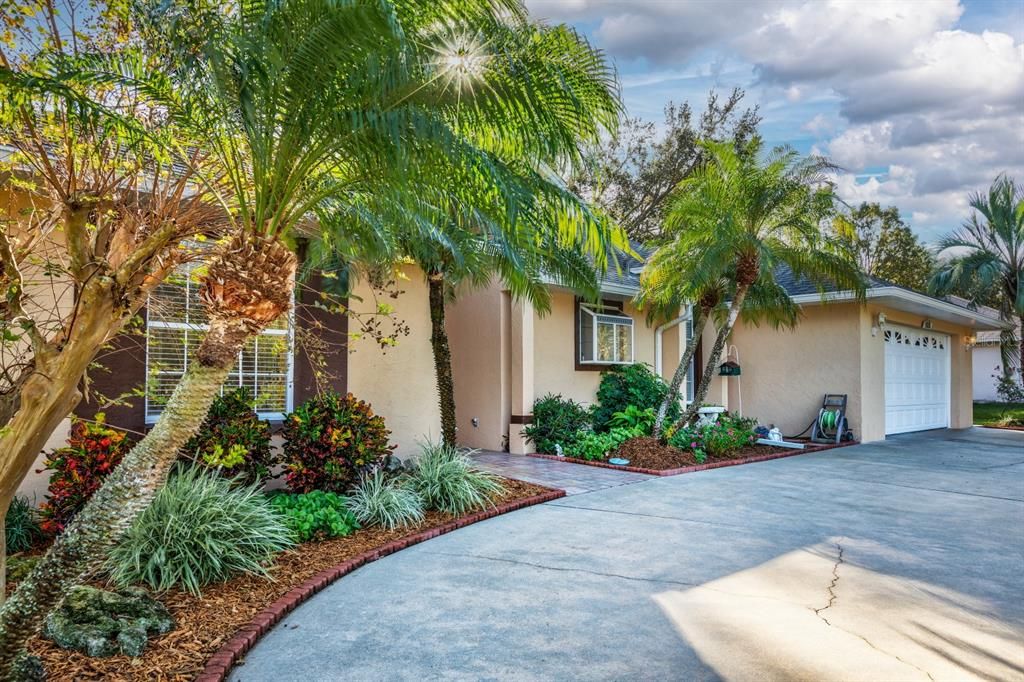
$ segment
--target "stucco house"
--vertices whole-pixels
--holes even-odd
[[[809,282],[783,281],[803,310],[803,320],[792,332],[738,325],[729,343],[729,357],[741,364],[741,376],[715,379],[707,400],[780,427],[785,434],[797,434],[812,420],[825,393],[847,393],[851,425],[857,438],[869,442],[900,432],[941,427],[965,428],[972,422],[972,347],[979,332],[999,330],[999,321],[982,312],[873,280],[863,306],[847,292],[837,291],[822,297]],[[692,329],[686,315],[654,325],[631,302],[638,290],[641,263],[625,256],[602,280],[600,305],[584,301],[575,292],[552,285],[551,312],[541,316],[528,304],[515,300],[499,284],[461,293],[446,315],[453,359],[459,441],[466,446],[522,453],[530,449],[521,432],[536,399],[552,392],[586,403],[593,402],[603,369],[644,362],[666,379],[674,373]],[[385,301],[408,331],[394,347],[382,348],[370,337],[350,337],[348,318],[310,306],[261,335],[243,355],[229,382],[255,389],[259,415],[274,422],[316,390],[311,364],[296,337],[311,329],[332,341],[325,358],[329,386],[370,402],[375,412],[385,417],[400,456],[414,455],[421,439],[440,436],[431,346],[427,288],[422,273],[412,264],[402,267],[395,288],[402,293]],[[124,406],[106,408],[108,423],[140,434],[159,417],[161,401],[184,370],[191,336],[202,331],[191,283],[180,281],[163,284],[143,314],[145,334],[121,337],[99,359],[109,370],[93,375],[94,387],[109,396],[142,387],[142,395]],[[367,314],[378,308],[377,293],[365,282],[357,284],[349,306]],[[39,474],[28,479],[21,491],[41,499],[46,479]],[[317,295],[318,281],[297,291],[297,302],[311,304]],[[712,348],[715,330],[708,329],[698,348],[695,365],[703,366],[703,348]],[[90,418],[97,409],[94,403],[82,403],[75,413]],[[59,447],[68,430],[57,430],[47,447]]]
[[[779,427],[785,435],[799,434],[814,420],[825,393],[848,394],[848,418],[858,440],[875,441],[893,434],[936,428],[965,428],[972,425],[972,350],[978,333],[1000,329],[998,318],[872,278],[863,305],[848,291],[830,291],[823,296],[814,285],[779,272],[779,280],[804,312],[799,326],[788,332],[738,323],[728,344],[728,357],[741,365],[741,376],[715,378],[706,400]],[[447,315],[455,365],[456,398],[460,441],[467,446],[523,452],[530,450],[521,433],[534,400],[550,392],[584,402],[593,401],[602,370],[629,362],[645,362],[667,379],[674,373],[691,328],[685,317],[657,326],[647,325],[644,313],[630,304],[639,287],[640,262],[628,262],[604,279],[599,307],[581,300],[574,292],[553,288],[551,312],[546,317],[513,300],[497,285],[462,296]],[[704,366],[703,348],[713,348],[716,330],[709,326],[697,350],[696,365]]]

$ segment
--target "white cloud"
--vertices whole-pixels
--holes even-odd
[[[968,193],[984,188],[1001,172],[1008,171],[1024,181],[1024,44],[1020,42],[1021,29],[992,18],[982,25],[972,18],[969,32],[958,24],[966,9],[956,0],[772,0],[730,3],[647,0],[531,0],[528,4],[537,13],[561,20],[588,21],[596,42],[615,57],[644,58],[665,73],[700,73],[705,65],[685,63],[699,53],[723,55],[750,64],[755,80],[727,84],[745,85],[760,102],[775,135],[813,136],[813,148],[829,155],[846,170],[839,178],[839,189],[850,203],[866,200],[898,205],[929,240],[954,226],[966,215]]]

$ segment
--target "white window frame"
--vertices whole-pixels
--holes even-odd
[[[633,318],[623,314],[618,309],[580,303],[577,324],[579,341],[577,345],[577,353],[579,364],[584,365],[626,365],[635,364],[635,326]],[[630,358],[626,360],[597,360],[598,336],[598,328],[600,324],[609,325],[616,329],[623,326],[629,328],[630,338]],[[583,314],[591,315],[592,322],[591,340],[594,358],[589,360],[583,357]],[[613,332],[613,357],[618,357],[618,334]],[[602,320],[598,318],[614,318],[614,321]]]
[[[262,419],[273,421],[282,421],[294,408],[294,337],[295,315],[293,304],[288,317],[288,323],[285,329],[266,329],[256,336],[287,336],[287,362],[285,391],[285,412],[277,412],[257,411],[257,415]],[[146,342],[145,363],[146,381],[144,389],[144,423],[148,425],[155,424],[160,418],[160,414],[150,414],[150,395],[149,382],[151,369],[150,362],[150,337],[149,330],[155,328],[174,329],[199,332],[208,331],[209,325],[184,322],[175,322],[152,319],[150,313],[152,309],[151,302],[147,297],[146,320]],[[257,352],[253,359],[254,388],[258,387],[259,375]],[[187,350],[184,356],[184,372],[187,372],[190,360]],[[243,373],[238,371],[238,387],[243,386]],[[243,351],[239,351],[236,363],[241,363]],[[189,298],[186,290],[185,303],[187,312],[189,304]]]

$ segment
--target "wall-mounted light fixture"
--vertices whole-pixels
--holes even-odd
[[[973,333],[964,336],[964,349],[968,351],[972,350],[976,346],[977,342],[977,336]]]
[[[872,337],[876,337],[878,334],[880,329],[884,329],[886,321],[886,317],[885,314],[880,312],[875,318],[875,323],[871,328],[871,333]]]

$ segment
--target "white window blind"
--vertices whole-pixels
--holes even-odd
[[[152,292],[147,305],[147,333],[146,356],[147,372],[145,408],[146,422],[151,423],[157,420],[175,387],[183,375],[208,328],[204,307],[199,299],[200,280],[198,271],[202,264],[190,264],[180,268]],[[292,409],[293,336],[289,317],[285,315],[247,343],[222,388],[222,392],[245,386],[254,398],[256,412],[264,419],[280,419]]]
[[[595,306],[581,305],[579,309],[579,356],[581,364],[631,364],[634,360],[634,336],[633,319],[614,310],[609,311]]]

